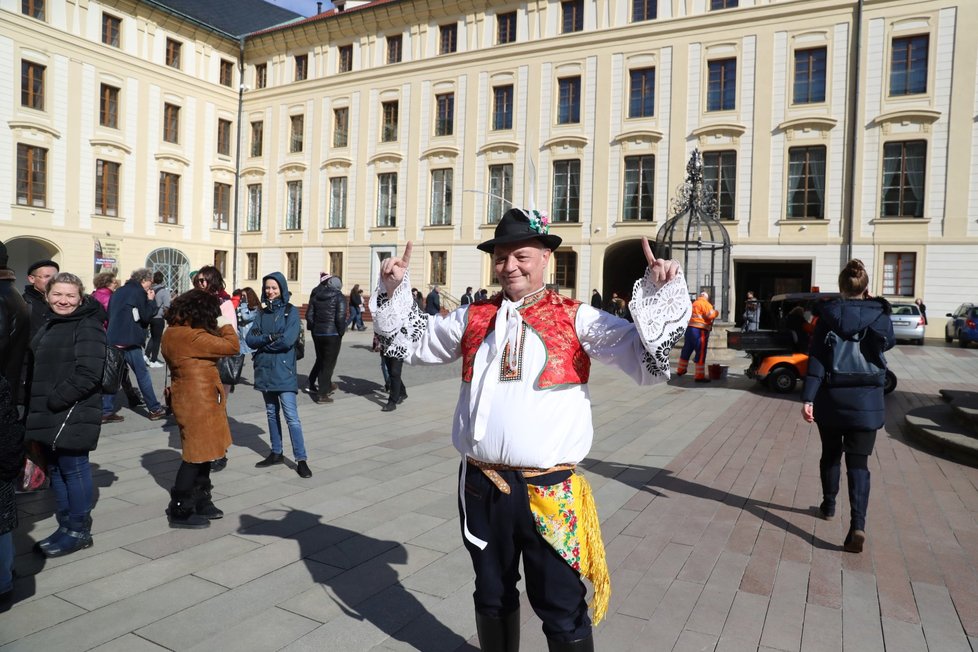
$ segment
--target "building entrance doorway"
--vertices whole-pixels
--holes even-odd
[[[8,253],[8,267],[15,272],[18,284],[27,285],[27,270],[32,263],[42,260],[53,260],[63,266],[60,249],[53,244],[43,240],[29,237],[16,237],[4,242]],[[90,279],[83,279],[87,283]]]
[[[762,302],[770,300],[775,295],[792,292],[806,292],[811,289],[812,275],[812,261],[734,261],[735,313],[735,324],[742,327],[746,295],[748,291],[753,291],[755,296]],[[773,328],[765,319],[765,312],[762,308],[761,328]]]
[[[601,291],[604,305],[608,306],[614,292],[626,301],[630,299],[634,283],[645,273],[647,262],[643,252],[641,240],[635,239],[616,243],[610,246],[605,250],[603,264],[603,284]],[[586,302],[590,292],[586,293],[582,291],[579,295],[581,299]]]
[[[160,271],[164,277],[163,283],[176,295],[184,292],[190,289],[190,266],[189,259],[179,250],[168,248],[161,248],[150,253],[146,260],[146,267],[155,272]]]

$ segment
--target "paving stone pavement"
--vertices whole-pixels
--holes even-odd
[[[44,560],[31,552],[31,544],[54,529],[50,491],[20,496],[14,608],[0,616],[0,650],[77,651],[206,650],[477,650],[471,600],[472,570],[460,538],[456,506],[458,456],[450,444],[449,423],[458,390],[458,366],[405,370],[410,398],[393,413],[381,413],[380,374],[367,332],[347,335],[338,371],[341,389],[331,405],[301,401],[300,410],[313,477],[303,481],[291,467],[253,468],[268,451],[265,418],[257,392],[242,386],[229,400],[235,442],[227,469],[213,476],[215,501],[227,515],[202,531],[170,530],[165,520],[167,492],[179,463],[178,435],[173,422],[150,422],[124,407],[125,422],[104,427],[99,449],[91,455],[97,492],[91,548],[60,559]],[[684,378],[650,388],[637,387],[616,371],[594,365],[591,386],[596,436],[584,466],[596,498],[613,579],[609,616],[595,631],[597,650],[936,650],[978,650],[978,469],[924,451],[907,438],[902,416],[909,408],[939,402],[939,388],[974,389],[978,371],[978,349],[963,350],[929,342],[925,347],[900,346],[889,357],[900,384],[887,400],[888,426],[880,432],[870,465],[873,477],[866,550],[860,556],[841,552],[847,518],[824,521],[812,517],[819,496],[817,430],[800,420],[798,397],[769,394],[741,375],[742,361],[734,352],[719,353],[732,368],[729,380],[702,387]],[[523,596],[523,650],[546,650],[539,622]],[[849,503],[842,494],[838,512],[846,515]]]

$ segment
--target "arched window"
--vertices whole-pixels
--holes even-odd
[[[155,272],[160,271],[164,276],[164,284],[172,290],[175,294],[179,294],[190,289],[190,279],[189,275],[191,270],[189,259],[179,250],[168,248],[161,248],[150,253],[146,260],[146,267]]]

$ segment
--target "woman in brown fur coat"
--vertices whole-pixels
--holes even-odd
[[[238,353],[239,343],[235,327],[221,316],[220,300],[217,295],[196,288],[175,298],[166,315],[168,326],[163,336],[161,350],[172,374],[171,399],[173,412],[180,429],[183,461],[177,473],[167,513],[171,527],[196,529],[208,526],[211,519],[221,518],[223,514],[211,501],[210,463],[222,457],[232,441],[226,411],[226,394],[217,369],[217,359]]]

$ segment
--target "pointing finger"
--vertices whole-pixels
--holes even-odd
[[[401,259],[405,267],[409,266],[413,245],[413,241],[408,241],[406,245]]]
[[[643,237],[642,242],[643,252],[650,267],[654,266],[656,259],[652,251],[647,237]]]

